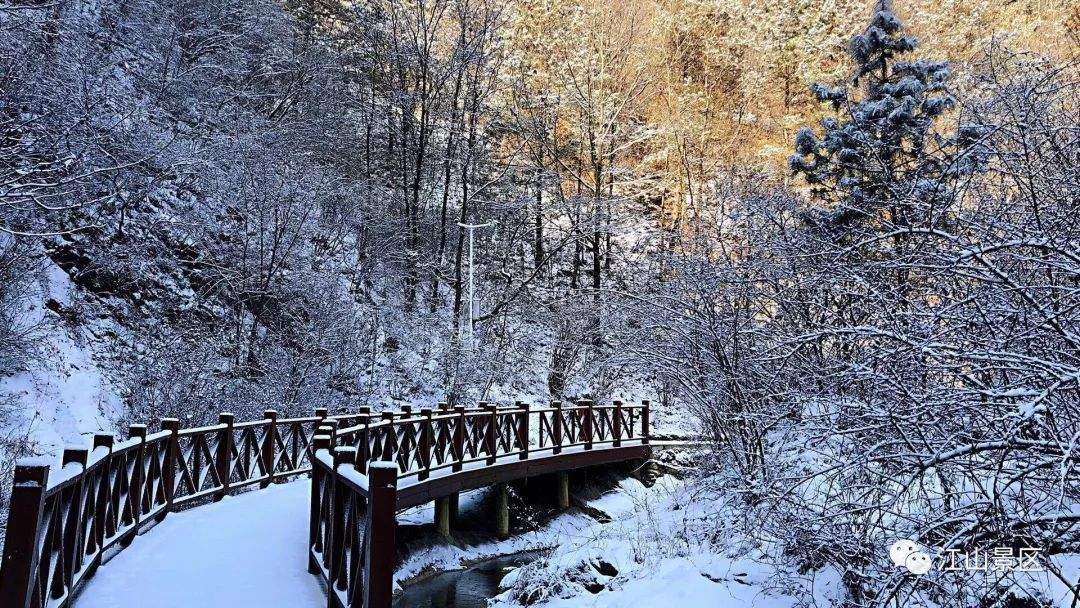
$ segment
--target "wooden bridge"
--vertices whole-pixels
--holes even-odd
[[[160,432],[148,433],[145,425],[131,425],[127,440],[117,441],[110,435],[95,435],[92,448],[65,449],[60,468],[53,473],[46,463],[23,461],[16,467],[0,575],[0,605],[4,608],[70,607],[80,586],[92,576],[104,557],[118,551],[173,512],[217,500],[243,487],[268,485],[301,474],[312,474],[307,555],[309,571],[325,583],[329,607],[389,608],[393,597],[396,511],[434,500],[438,530],[449,535],[459,492],[495,484],[499,534],[508,534],[506,481],[555,473],[561,507],[568,502],[567,470],[649,457],[649,404],[600,406],[583,400],[572,405],[532,408],[520,401],[509,408],[483,403],[477,408],[453,407],[373,413],[364,408],[355,413],[331,416],[322,408],[309,417],[280,419],[274,410],[265,410],[263,420],[236,423],[232,414],[221,413],[218,425],[181,429],[177,419],[163,419]]]

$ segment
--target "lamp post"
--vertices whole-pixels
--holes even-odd
[[[474,234],[476,229],[492,226],[492,223],[476,224],[468,224],[458,223],[458,226],[469,231],[469,287],[468,291],[469,305],[468,339],[470,346],[473,344],[473,332],[475,312],[474,287]]]

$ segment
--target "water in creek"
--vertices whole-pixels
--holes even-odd
[[[441,573],[423,581],[406,586],[401,594],[394,603],[394,608],[485,608],[488,600],[498,595],[500,582],[509,568],[519,566],[534,560],[541,555],[537,552],[526,552],[487,560],[466,569]]]

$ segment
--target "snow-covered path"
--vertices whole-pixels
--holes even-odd
[[[308,573],[305,552],[307,540],[309,481],[305,479],[227,498],[220,502],[169,515],[161,524],[138,538],[106,564],[89,580],[76,602],[77,608],[205,608],[249,606],[284,606],[297,607],[325,605],[326,599],[315,577]]]

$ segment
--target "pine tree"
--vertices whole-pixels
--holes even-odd
[[[899,58],[917,49],[917,38],[902,34],[902,24],[893,11],[890,0],[879,0],[867,29],[852,39],[849,52],[856,65],[851,87],[814,84],[810,90],[821,103],[830,103],[837,116],[821,120],[822,136],[804,126],[795,138],[795,154],[789,158],[790,168],[810,185],[813,198],[830,209],[809,215],[810,222],[838,229],[857,221],[910,225],[916,208],[930,208],[949,193],[949,183],[961,172],[970,169],[970,163],[954,163],[956,150],[965,147],[973,135],[970,129],[961,129],[957,137],[945,138],[934,128],[937,120],[956,105],[946,86],[951,74],[947,63],[922,60],[904,61]]]

